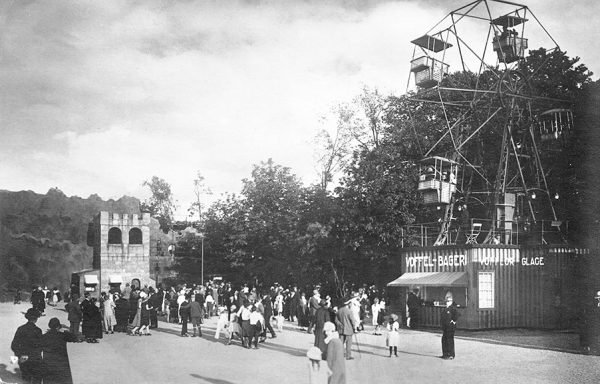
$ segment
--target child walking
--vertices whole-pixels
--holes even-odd
[[[219,307],[219,308],[218,312],[219,316],[217,323],[216,331],[214,336],[217,341],[220,337],[220,333],[224,331],[226,332],[226,331],[228,324],[228,315],[225,307]]]
[[[318,347],[312,346],[307,352],[307,356],[309,359],[309,384],[327,384],[329,379],[330,371],[327,363],[325,362],[321,364],[322,359],[322,355],[321,351]]]
[[[398,357],[397,352],[397,348],[399,345],[400,338],[399,329],[398,316],[395,314],[391,314],[388,324],[386,326],[388,332],[387,333],[386,343],[389,349],[389,356],[391,358],[393,350],[394,356]]]

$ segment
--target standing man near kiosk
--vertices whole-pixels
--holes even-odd
[[[442,338],[442,358],[452,360],[455,356],[454,339],[454,335],[458,318],[458,313],[451,292],[446,293],[446,307],[442,310],[441,317],[441,324],[443,333]]]
[[[420,311],[423,301],[419,296],[419,292],[420,292],[419,288],[415,288],[410,292],[408,294],[407,301],[408,313],[407,326],[410,328],[417,328],[419,324]]]

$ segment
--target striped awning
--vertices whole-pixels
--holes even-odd
[[[387,284],[387,286],[427,286],[450,287],[466,287],[468,284],[468,277],[466,272],[408,272],[410,273],[405,273],[393,281]]]

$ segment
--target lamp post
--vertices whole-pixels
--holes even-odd
[[[201,241],[201,285],[204,285],[204,235],[203,233],[199,233],[198,236],[200,237]]]

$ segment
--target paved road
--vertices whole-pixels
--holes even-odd
[[[120,334],[108,335],[98,344],[68,344],[74,383],[116,383],[120,384],[145,383],[251,384],[255,383],[298,384],[307,383],[308,362],[304,352],[312,345],[312,336],[298,331],[291,323],[276,339],[269,339],[256,350],[243,349],[238,343],[226,346],[223,339],[217,341],[213,338],[216,318],[204,324],[204,338],[180,338],[178,326],[164,323],[148,337],[136,337]],[[485,343],[463,339],[456,339],[457,359],[450,361],[440,359],[440,334],[402,330],[402,344],[398,358],[388,358],[384,337],[363,333],[358,335],[359,346],[354,348],[355,360],[347,361],[348,384],[366,383],[511,383],[600,383],[600,357]],[[0,378],[6,382],[20,382],[13,366],[9,366],[10,343],[15,327],[24,322],[20,312],[27,308],[0,303],[0,319],[6,332],[0,337]],[[44,330],[50,317],[57,316],[66,324],[66,313],[50,307],[47,316],[42,318],[38,325]]]

